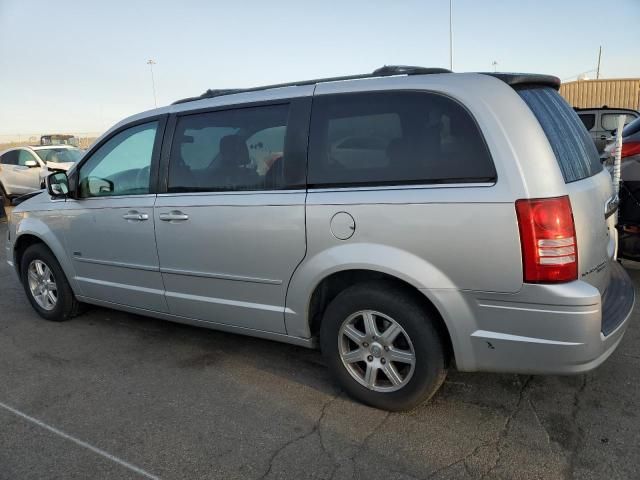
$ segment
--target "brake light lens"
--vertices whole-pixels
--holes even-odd
[[[556,283],[576,280],[578,271],[577,260],[578,253],[574,221],[570,201],[568,196],[550,198],[517,200],[515,204],[519,227],[523,261],[524,282],[531,283]]]
[[[640,142],[622,142],[621,158],[623,158],[640,154]]]

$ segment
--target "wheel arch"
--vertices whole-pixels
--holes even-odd
[[[315,288],[309,302],[309,311],[308,315],[310,332],[313,337],[318,335],[324,312],[329,304],[341,291],[354,285],[367,282],[378,281],[396,287],[415,300],[430,313],[435,322],[435,326],[439,333],[444,344],[447,355],[451,358],[453,354],[452,341],[448,327],[442,315],[436,306],[425,293],[410,283],[395,276],[380,271],[363,269],[349,269],[335,272],[325,277]]]
[[[408,252],[385,245],[363,244],[354,243],[335,246],[305,260],[292,277],[287,294],[285,316],[286,327],[288,335],[309,338],[317,334],[322,315],[329,302],[343,289],[360,282],[372,280],[384,280],[392,282],[413,296],[426,308],[433,313],[451,354],[455,353],[455,326],[442,309],[443,305],[431,289],[454,288],[450,279],[429,262]]]
[[[66,254],[66,252],[61,242],[45,224],[38,219],[30,218],[25,218],[16,226],[16,236],[12,246],[12,250],[14,266],[19,276],[21,275],[21,263],[22,257],[27,248],[34,244],[40,243],[46,246],[54,256],[60,265],[74,293],[78,294],[78,288],[73,267]]]

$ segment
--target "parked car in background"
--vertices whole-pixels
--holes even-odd
[[[575,374],[596,368],[618,347],[634,306],[634,288],[626,272],[615,259],[615,200],[611,179],[578,116],[558,93],[560,79],[543,75],[458,73],[418,67],[384,67],[370,74],[226,92],[214,91],[130,117],[105,133],[68,174],[58,172],[47,178],[47,190],[15,207],[8,226],[7,259],[16,271],[32,307],[46,320],[63,321],[77,314],[80,302],[310,347],[320,345],[334,378],[351,396],[376,407],[397,410],[412,408],[436,393],[454,361],[458,370],[548,374]]]
[[[619,255],[624,258],[640,261],[640,117],[625,126],[622,132],[621,167],[620,204],[618,227],[620,240],[619,249]],[[617,146],[616,137],[613,137],[606,147],[602,157],[608,169],[612,173]]]
[[[27,146],[11,148],[0,153],[0,192],[6,204],[11,198],[35,191],[44,187],[44,178],[52,172],[59,171],[66,171],[80,159],[83,152],[78,148],[68,145],[53,145],[49,146]]]
[[[42,135],[40,139],[40,145],[69,145],[77,147],[79,143],[77,138],[73,135],[65,134],[50,134],[46,135]]]
[[[622,115],[626,115],[625,125],[629,123],[640,116],[639,112],[631,109],[615,108],[601,107],[603,108],[577,108],[575,109],[580,119],[590,134],[597,148],[599,153],[602,153],[609,139],[617,128],[618,116]]]

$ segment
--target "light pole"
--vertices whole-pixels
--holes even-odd
[[[153,65],[157,63],[152,59],[150,59],[146,62],[150,67],[151,76],[152,82],[153,94],[154,102],[154,106],[157,107],[157,103],[155,85],[153,70]]]

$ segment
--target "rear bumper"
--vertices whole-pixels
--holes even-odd
[[[611,355],[621,340],[631,316],[635,301],[635,291],[632,281],[619,263],[611,262],[611,282],[602,297],[596,288],[582,281],[558,285],[524,285],[520,292],[513,294],[504,294],[473,292],[458,292],[462,298],[464,307],[453,307],[453,298],[446,299],[441,306],[448,313],[446,303],[457,311],[457,317],[451,317],[457,331],[452,336],[457,367],[464,371],[484,371],[532,374],[573,374],[593,370]]]

